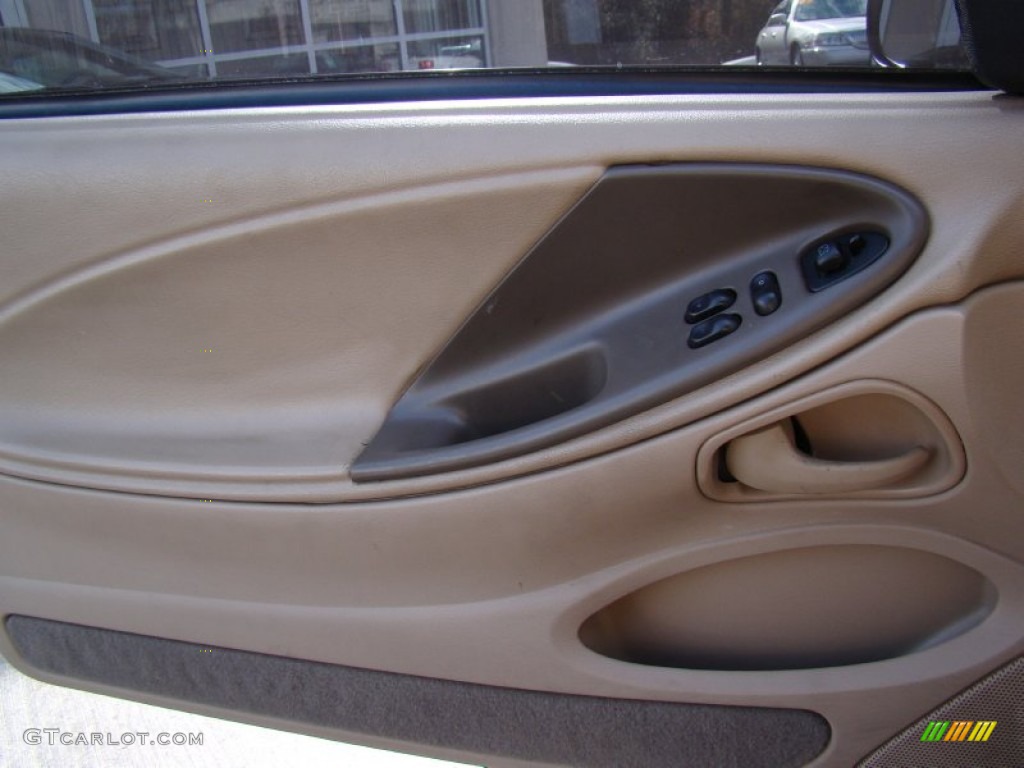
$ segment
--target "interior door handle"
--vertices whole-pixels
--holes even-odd
[[[916,447],[901,456],[882,460],[842,462],[821,460],[805,454],[797,448],[791,423],[788,419],[733,440],[727,447],[726,464],[729,470],[738,481],[750,487],[771,493],[832,494],[875,489],[893,484],[913,474],[922,468],[930,458],[930,452],[922,447]]]

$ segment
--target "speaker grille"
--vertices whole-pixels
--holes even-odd
[[[972,686],[914,724],[860,762],[858,768],[1019,768],[1024,765],[1024,657],[1020,657]]]

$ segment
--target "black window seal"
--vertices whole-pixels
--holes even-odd
[[[223,109],[517,98],[659,95],[800,94],[946,92],[988,90],[971,72],[870,69],[751,69],[718,67],[714,68],[633,68],[618,70],[603,68],[484,70],[420,73],[394,73],[252,81],[194,82],[155,87],[137,86],[84,93],[27,92],[0,96],[0,119],[28,118]]]

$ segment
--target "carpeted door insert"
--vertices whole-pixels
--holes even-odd
[[[223,708],[421,744],[555,764],[599,768],[714,766],[721,768],[779,768],[804,765],[823,751],[831,737],[828,723],[816,713],[797,710],[682,704],[592,697],[485,686],[348,667],[207,646],[21,616],[9,616],[5,626],[16,649],[29,664],[49,673]]]

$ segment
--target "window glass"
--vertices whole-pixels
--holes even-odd
[[[424,33],[481,27],[481,21],[478,0],[403,0],[405,31],[413,33]]]
[[[814,21],[834,19],[864,17],[866,13],[867,0],[799,0],[794,17],[797,21]]]
[[[99,45],[66,33],[28,28],[2,28],[0,32],[0,73],[20,78],[38,87],[54,89],[89,89],[116,86],[178,82],[181,78],[169,70],[122,53],[113,48]]]
[[[54,0],[22,0],[22,9],[25,25],[40,29],[62,31],[88,37],[90,32],[85,6],[80,1],[72,0],[65,2],[58,2]],[[5,17],[5,25],[17,26],[17,19],[9,20]]]
[[[877,67],[867,42],[865,0],[497,0],[0,0],[0,78],[5,95],[26,90],[183,85],[191,81],[336,77],[354,74],[490,68],[587,67],[740,67]],[[889,38],[914,41],[899,66],[968,68],[961,50],[953,0],[890,0],[894,13]]]
[[[299,0],[199,0],[205,3],[213,52],[220,53],[277,48],[300,45],[304,42]]]
[[[371,72],[392,72],[401,70],[401,59],[398,44],[380,44],[369,46],[358,46],[325,50],[316,54],[316,64],[318,73],[329,74],[364,73]]]
[[[318,43],[346,40],[363,40],[384,37],[391,37],[398,34],[394,3],[390,0],[349,0],[343,3],[336,0],[309,0],[313,42]]]
[[[234,59],[220,62],[217,66],[218,76],[222,78],[264,78],[287,77],[306,74],[310,72],[308,57],[304,52],[300,54],[278,54],[250,58]]]
[[[48,86],[57,86],[79,81],[86,82],[113,80],[119,76],[118,70],[93,57],[85,56],[82,52],[55,46],[37,46],[27,42],[14,41],[10,46],[11,58],[10,74]]]
[[[418,70],[443,69],[476,68],[483,66],[483,45],[480,37],[461,37],[459,38],[441,38],[409,42],[408,53],[410,61]]]
[[[192,0],[167,0],[151,3],[132,3],[121,0],[91,0],[100,43],[154,61],[198,56],[204,48],[196,2]]]

